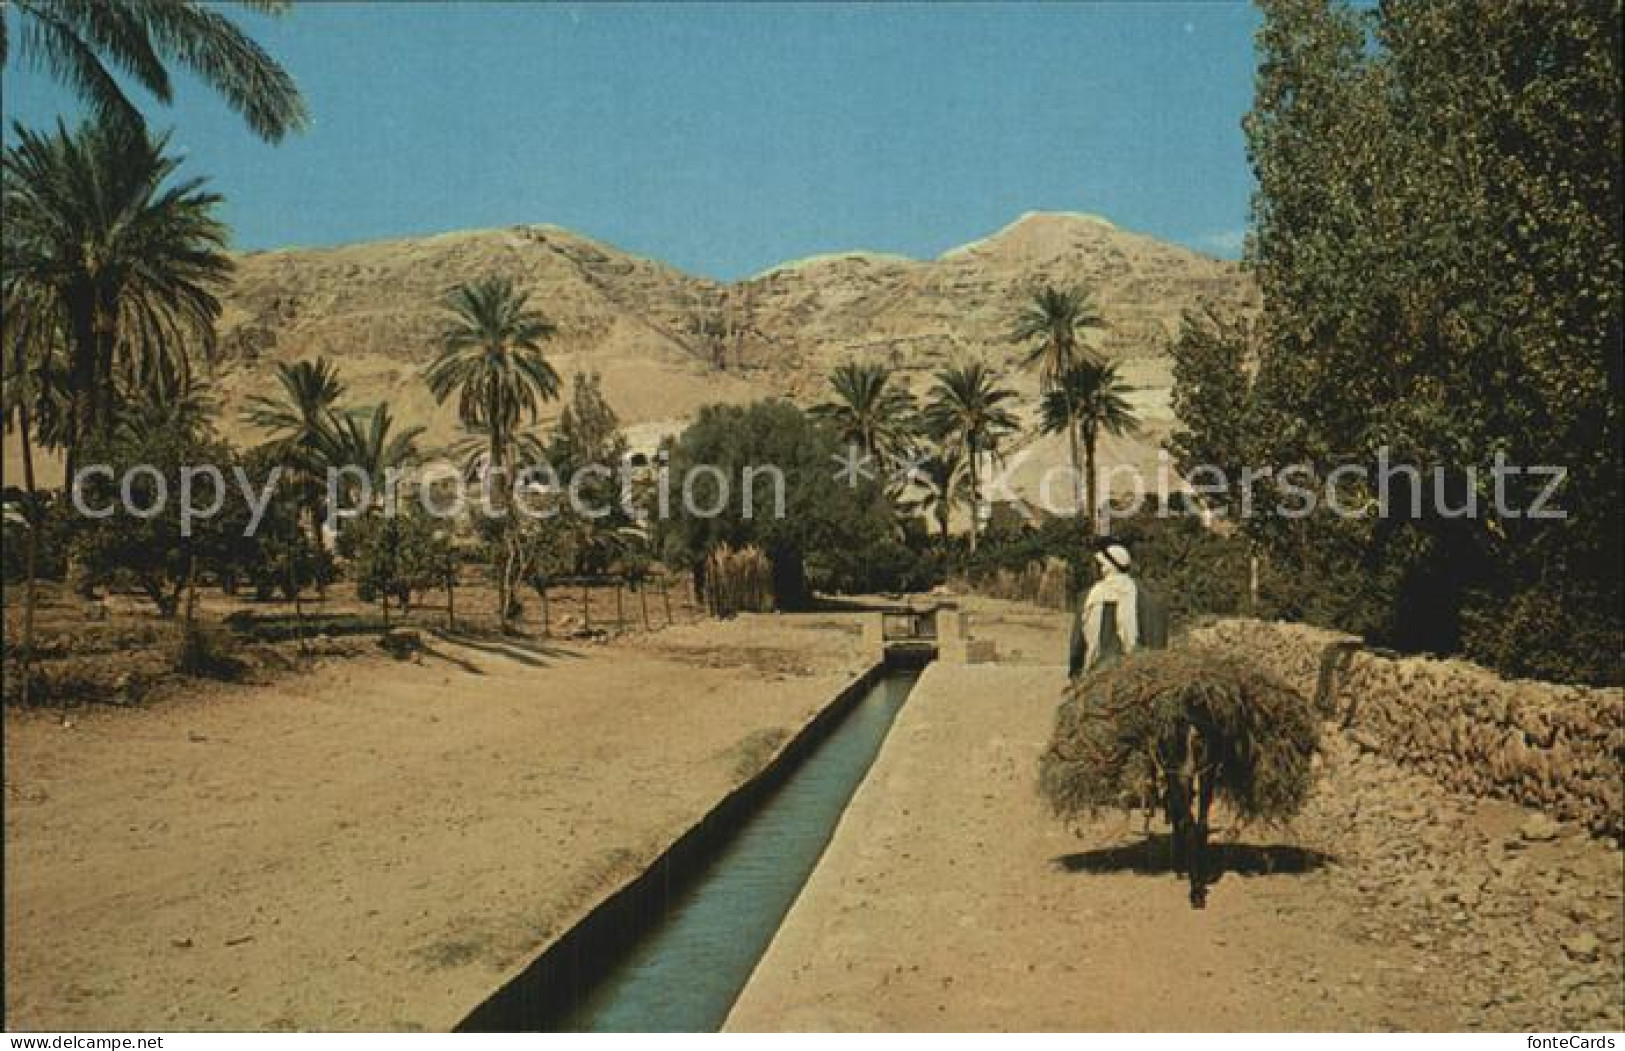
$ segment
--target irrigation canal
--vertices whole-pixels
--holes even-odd
[[[565,938],[531,968],[466,1019],[460,1029],[613,1032],[697,1032],[718,1030],[818,861],[851,798],[873,762],[897,714],[919,676],[919,667],[887,666],[833,722],[832,727],[790,764],[776,784],[751,802],[726,828],[692,850],[698,859],[689,864],[674,860],[667,871],[650,871],[641,887],[633,888]]]

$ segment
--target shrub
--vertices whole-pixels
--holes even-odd
[[[335,565],[331,553],[315,543],[301,530],[290,536],[286,531],[276,532],[274,528],[262,530],[252,546],[257,556],[246,561],[246,576],[257,601],[268,601],[278,594],[288,601],[292,601],[296,589],[330,584],[336,578]],[[238,571],[235,563],[231,568],[233,575]]]
[[[1136,576],[1166,603],[1173,625],[1180,626],[1202,617],[1235,615],[1246,610],[1249,573],[1247,542],[1236,536],[1221,534],[1188,515],[1159,516],[1148,514],[1118,519],[1111,531],[1132,548]],[[1097,578],[1093,562],[1094,538],[1075,519],[1054,519],[1033,530],[983,547],[973,556],[966,554],[960,559],[971,587],[993,597],[1029,602],[1055,609],[1072,608]]]
[[[14,501],[8,497],[6,504],[7,512],[0,535],[0,579],[9,584],[21,583],[26,576],[27,530],[32,527],[39,529],[36,571],[38,579],[60,581],[65,577],[68,551],[72,541],[72,528],[79,517],[64,500],[53,499],[52,494],[40,493],[35,495],[32,515],[28,514],[27,497],[19,493]]]
[[[1074,588],[1072,582],[1073,572],[1065,560],[1052,557],[1041,561],[1030,562],[1018,569],[1002,568],[984,575],[976,586],[976,590],[991,597],[1012,601],[1026,602],[1053,609],[1062,610],[1069,608]]]
[[[1232,616],[1248,611],[1249,556],[1246,541],[1237,536],[1223,534],[1202,524],[1197,517],[1186,515],[1163,517],[1147,514],[1117,521],[1112,531],[1132,548],[1136,575],[1166,604],[1172,626],[1177,628],[1206,617]]]
[[[412,595],[441,590],[456,572],[456,558],[450,539],[427,514],[415,513],[398,515],[368,514],[349,521],[339,539],[339,548],[350,562],[350,572],[355,581],[358,597],[365,602],[393,599],[403,608],[409,607]]]
[[[808,582],[818,591],[837,594],[891,593],[928,591],[943,579],[941,558],[933,553],[917,550],[894,538],[884,537],[865,547],[841,548],[820,553],[808,559]]]
[[[189,620],[182,626],[175,648],[173,663],[175,670],[185,674],[230,681],[241,677],[244,665],[237,655],[237,643],[230,631],[222,626]]]
[[[1065,566],[1068,601],[1090,578],[1091,537],[1083,523],[1073,518],[1058,518],[1045,521],[1038,528],[1004,532],[994,531],[974,554],[962,548],[955,553],[954,566],[975,589],[1030,601],[1035,600],[1032,582],[1023,594],[1021,580],[1023,574],[1043,573],[1046,564],[1057,562]]]

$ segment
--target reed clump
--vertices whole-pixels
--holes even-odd
[[[710,612],[716,617],[730,617],[740,612],[767,612],[773,609],[771,562],[760,548],[750,545],[737,549],[725,544],[718,544],[708,555],[705,565],[705,599]]]

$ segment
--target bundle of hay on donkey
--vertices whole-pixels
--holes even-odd
[[[1210,805],[1218,797],[1244,822],[1278,823],[1296,814],[1309,794],[1319,723],[1305,697],[1229,653],[1187,643],[1166,650],[1139,650],[1114,667],[1092,674],[1074,685],[1059,711],[1052,742],[1040,765],[1040,789],[1058,815],[1065,818],[1113,807],[1129,809],[1160,803],[1172,828],[1176,871],[1189,872],[1192,906],[1203,907],[1210,878],[1205,853]]]

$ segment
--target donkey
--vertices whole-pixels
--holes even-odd
[[[1174,731],[1157,744],[1156,765],[1161,774],[1164,810],[1172,832],[1173,863],[1176,874],[1189,875],[1191,907],[1205,908],[1208,885],[1218,877],[1207,857],[1210,810],[1218,775],[1219,755],[1197,721],[1188,718],[1181,731]]]

